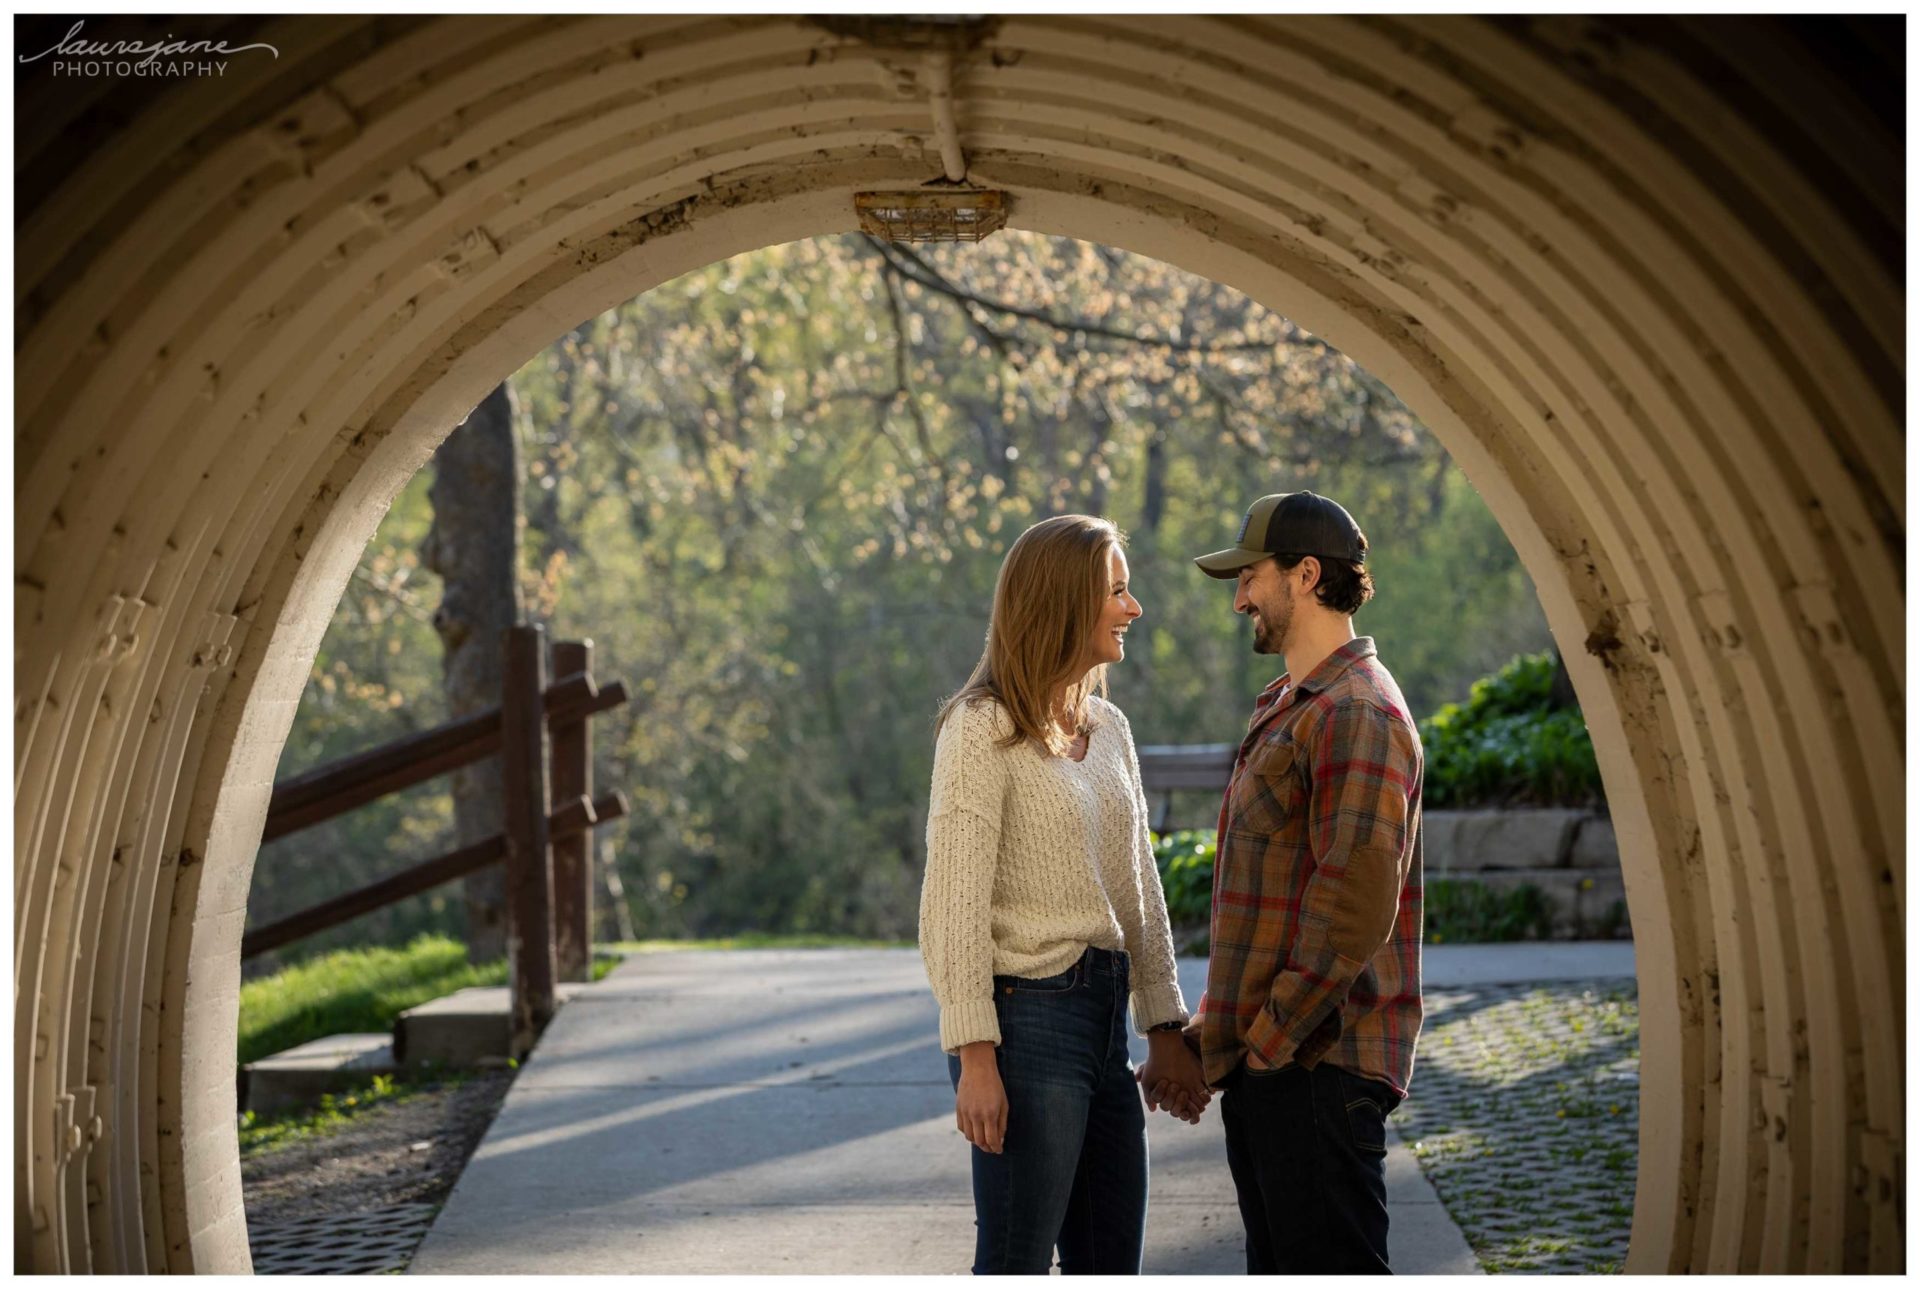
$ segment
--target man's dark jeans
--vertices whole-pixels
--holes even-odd
[[[1090,948],[1067,972],[1045,978],[994,977],[995,1003],[1003,1040],[996,1053],[1010,1108],[1002,1155],[970,1149],[977,1226],[975,1274],[1047,1274],[1058,1245],[1061,1273],[1138,1274],[1141,1268],[1148,1183],[1144,1109],[1127,1050],[1128,958],[1121,953]],[[957,1090],[962,1063],[950,1056],[950,1074]]]
[[[1389,1273],[1385,1176],[1386,1140],[1385,1119],[1401,1098],[1387,1085],[1322,1062],[1310,1069],[1292,1064],[1273,1071],[1252,1070],[1243,1063],[1225,1082],[1221,1108],[1229,1161],[1244,1223],[1249,1274]]]

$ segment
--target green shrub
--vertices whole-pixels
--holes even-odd
[[[1214,833],[1182,829],[1156,838],[1154,849],[1168,908],[1169,919],[1175,928],[1205,928],[1210,920],[1212,881],[1216,842]]]
[[[1424,900],[1425,939],[1428,944],[1514,941],[1549,937],[1552,913],[1542,890],[1528,883],[1499,893],[1477,881],[1434,879],[1425,883]],[[1165,894],[1170,921],[1186,952],[1205,952],[1192,933],[1205,930],[1209,924],[1216,841],[1213,833],[1184,829],[1155,838],[1155,856]]]
[[[1543,891],[1531,884],[1522,884],[1499,892],[1478,881],[1434,878],[1424,885],[1424,937],[1427,944],[1499,942],[1548,938],[1551,928],[1551,911]]]
[[[1556,707],[1552,693],[1554,662],[1550,652],[1519,656],[1497,672],[1474,683],[1466,703],[1449,703],[1419,725],[1426,758],[1423,803],[1428,808],[1534,805],[1589,806],[1601,803],[1600,777],[1590,738],[1578,707]]]

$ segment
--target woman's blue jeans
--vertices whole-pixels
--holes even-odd
[[[1062,1274],[1139,1274],[1149,1185],[1144,1108],[1127,1049],[1128,959],[1124,953],[1091,948],[1066,972],[1047,978],[994,977],[995,1001],[1003,1041],[995,1053],[1010,1107],[1003,1154],[970,1148],[977,1231],[974,1274],[1047,1274],[1057,1245]],[[957,1090],[962,1063],[949,1056],[950,1075]]]

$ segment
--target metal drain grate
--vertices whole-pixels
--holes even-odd
[[[254,1274],[373,1274],[404,1269],[440,1207],[432,1203],[409,1203],[363,1213],[322,1215],[249,1228]]]

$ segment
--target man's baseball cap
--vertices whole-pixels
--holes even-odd
[[[1195,562],[1209,576],[1220,579],[1236,578],[1240,569],[1274,554],[1285,553],[1366,562],[1366,539],[1352,517],[1340,504],[1306,490],[1289,494],[1272,494],[1258,499],[1247,512],[1234,547],[1197,558]]]

